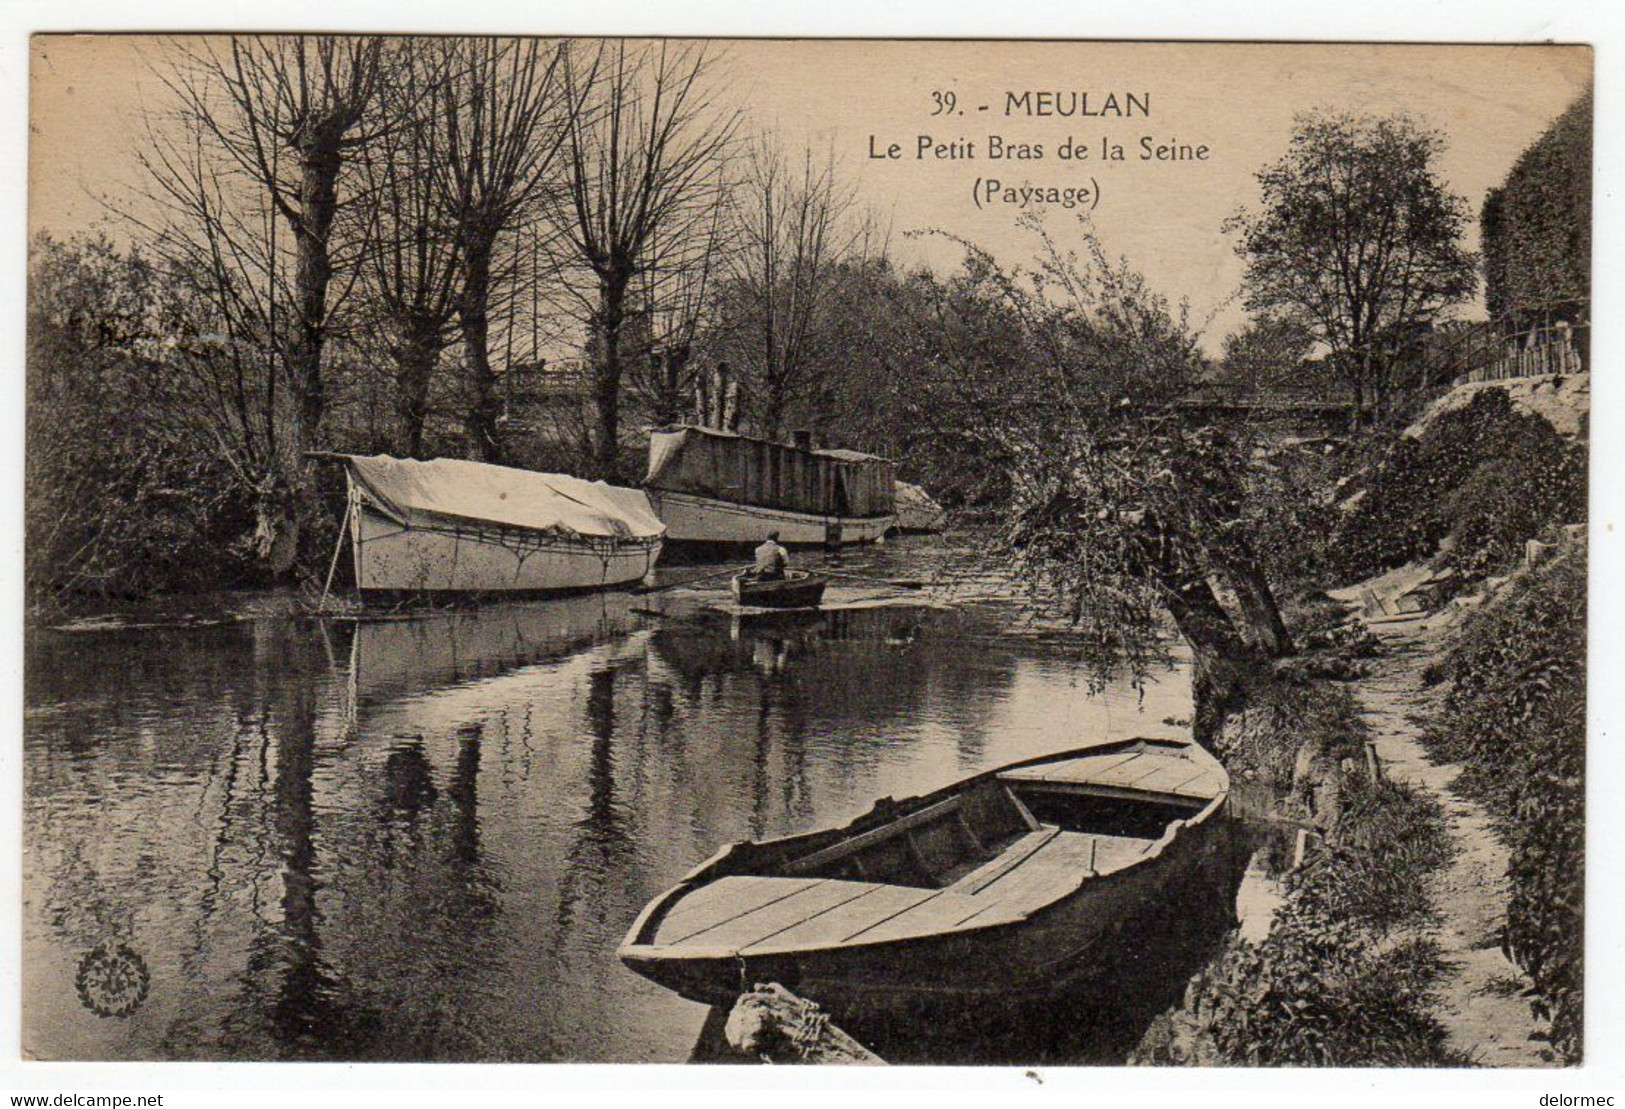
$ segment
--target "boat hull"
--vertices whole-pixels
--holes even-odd
[[[584,541],[507,527],[438,527],[404,526],[360,503],[351,518],[356,584],[362,594],[469,594],[542,595],[589,591],[631,585],[645,576],[655,565],[662,547],[660,540]]]
[[[725,848],[644,909],[619,951],[627,966],[694,1001],[727,1005],[744,984],[773,980],[835,1010],[877,1012],[941,1001],[957,1004],[1035,998],[1083,980],[1106,976],[1126,959],[1154,957],[1158,935],[1130,924],[1150,911],[1192,898],[1190,912],[1229,912],[1231,904],[1218,892],[1234,870],[1223,813],[1229,780],[1213,755],[1190,743],[1132,740],[1114,742],[1008,765],[930,794],[898,802],[883,798],[871,812],[840,828]],[[916,866],[941,853],[943,841],[927,831],[960,822],[973,839],[1007,834],[988,820],[1002,794],[1024,815],[1017,831],[1030,847],[971,859],[972,872],[922,887],[943,895],[935,921],[904,927],[886,923],[921,910],[937,896],[910,897],[923,883],[877,876],[874,867],[910,865],[885,862],[884,847],[906,832]],[[662,938],[664,922],[688,911],[716,912],[714,903],[690,910],[684,903],[723,880],[793,883],[763,890],[769,898],[704,928]],[[1033,815],[1069,806],[1068,797],[1090,797],[1107,810],[1075,819],[1104,821],[1098,830],[1066,831]],[[821,905],[825,896],[845,914],[823,917],[830,908],[772,918],[804,894]],[[1150,807],[1160,833],[1133,820],[1134,809],[1110,811],[1118,799]],[[1067,862],[1019,870],[1056,843]],[[738,924],[759,912],[769,932]],[[886,897],[872,920],[863,897]],[[833,922],[826,942],[816,931],[820,917]],[[815,929],[787,941],[784,926]],[[926,830],[923,848],[913,840],[914,829]],[[987,890],[999,890],[980,906],[974,899]],[[1038,884],[1010,875],[1035,873]],[[1144,781],[1139,789],[1124,788],[1122,781]]]
[[[759,545],[771,531],[778,531],[780,542],[787,545],[851,545],[878,541],[896,524],[895,516],[859,517],[822,516],[729,502],[695,495],[650,489],[648,495],[657,515],[667,527],[667,542],[699,544]]]
[[[750,581],[740,577],[732,578],[732,590],[737,601],[742,605],[770,608],[807,608],[819,606],[827,583],[824,578],[803,573],[787,580],[767,581]]]

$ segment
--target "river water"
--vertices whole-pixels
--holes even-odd
[[[908,539],[848,559],[846,572],[931,578],[926,590],[837,584],[819,615],[752,618],[731,613],[722,578],[648,596],[622,593],[380,619],[311,619],[254,597],[31,631],[27,649],[25,740],[24,1053],[45,1059],[278,1058],[684,1061],[693,1050],[706,1012],[622,968],[613,951],[642,905],[726,842],[808,830],[852,817],[881,796],[924,792],[993,765],[1070,746],[1086,737],[1181,734],[1189,709],[1188,669],[1178,664],[1142,683],[1090,683],[1060,630],[1031,626],[993,583],[960,570],[967,552],[933,539]],[[97,1016],[79,989],[86,954],[101,947],[139,955],[149,985],[130,1015]],[[691,579],[705,567],[676,567],[666,580]]]

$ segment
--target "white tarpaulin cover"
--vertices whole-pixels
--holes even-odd
[[[542,473],[456,459],[402,460],[386,456],[345,456],[352,477],[371,500],[409,525],[460,521],[491,524],[593,538],[656,539],[666,531],[642,490],[615,486],[560,474]]]

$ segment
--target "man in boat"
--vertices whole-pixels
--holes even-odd
[[[779,542],[779,532],[775,530],[768,533],[767,540],[754,551],[755,560],[754,575],[756,580],[763,581],[784,580],[789,566],[788,552]]]

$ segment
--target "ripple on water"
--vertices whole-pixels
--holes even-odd
[[[882,796],[915,794],[1000,763],[1073,745],[1083,736],[1172,734],[1190,709],[1185,668],[1093,689],[1063,638],[1017,634],[1009,603],[968,603],[951,588],[911,591],[897,604],[855,589],[848,604],[804,618],[751,619],[716,608],[723,591],[698,587],[657,595],[616,594],[379,620],[316,621],[259,609],[251,620],[86,622],[29,636],[25,728],[25,1036],[28,1051],[45,1058],[337,1058],[684,1060],[705,1012],[621,968],[613,950],[642,905],[725,842],[797,832],[848,818]],[[80,1007],[73,983],[79,958],[111,937],[140,953],[152,971],[152,988],[134,1016],[110,1022]],[[881,577],[917,577],[906,542],[842,560],[844,568]],[[960,556],[930,541],[915,549],[928,568]]]

